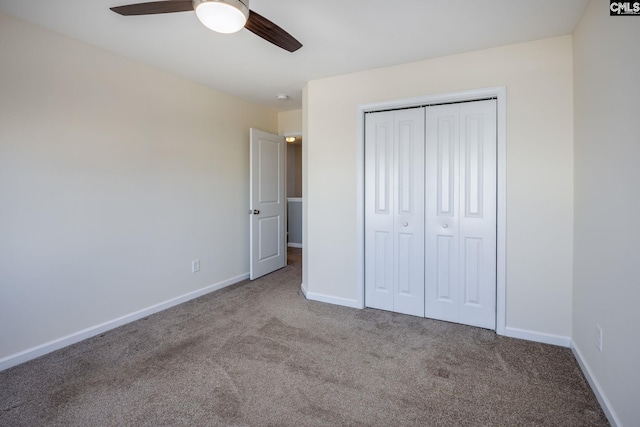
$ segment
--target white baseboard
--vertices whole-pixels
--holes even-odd
[[[128,323],[135,321],[166,309],[245,280],[249,278],[249,272],[186,294],[120,317],[79,331],[61,338],[48,342],[0,359],[0,371],[2,371],[67,346],[74,344],[83,340],[100,334]]]
[[[580,351],[573,341],[571,343],[571,349],[580,367],[592,389],[610,424],[614,427],[622,427],[622,424],[619,419],[596,378],[586,362]]]
[[[571,339],[570,337],[525,330],[506,326],[504,336],[548,344],[570,348],[571,344]]]
[[[303,248],[303,245],[300,243],[294,243],[290,242],[286,245],[289,247],[298,248]]]
[[[301,283],[301,290],[304,296],[308,299],[307,294],[307,290],[305,285],[303,284],[305,283]]]
[[[303,288],[303,293],[305,294],[306,298],[310,300],[339,305],[348,307],[361,309],[362,308],[355,299],[349,299],[338,297],[331,296],[307,291]]]

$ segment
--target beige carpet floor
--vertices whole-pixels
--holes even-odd
[[[358,310],[305,300],[300,291],[300,259],[298,254],[286,268],[253,282],[244,282],[124,326],[0,373],[0,426],[470,426],[598,426],[609,425],[569,349],[497,336],[493,331],[368,309]]]

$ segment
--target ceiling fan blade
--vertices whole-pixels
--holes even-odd
[[[264,39],[277,46],[290,52],[294,52],[300,48],[302,44],[292,36],[284,30],[269,20],[258,14],[252,11],[250,11],[248,20],[245,25],[245,28]]]
[[[164,1],[150,2],[113,7],[110,8],[112,11],[124,16],[144,15],[179,12],[188,11],[193,11],[193,4],[192,0],[170,0],[168,1]]]

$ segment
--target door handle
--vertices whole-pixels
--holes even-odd
[[[251,212],[255,215],[261,214],[260,213],[260,211],[256,209]]]

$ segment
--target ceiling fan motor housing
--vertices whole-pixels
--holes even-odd
[[[243,28],[249,17],[249,0],[193,0],[193,7],[200,21],[206,26],[215,31],[225,33],[233,33]]]

